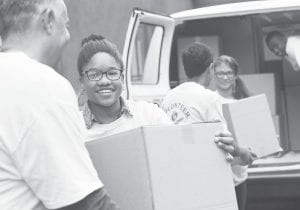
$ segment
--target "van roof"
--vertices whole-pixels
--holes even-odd
[[[169,15],[174,19],[183,21],[188,20],[200,19],[214,17],[223,17],[236,16],[250,14],[257,14],[269,12],[289,11],[294,10],[300,10],[300,0],[262,0],[258,1],[254,1],[234,3],[224,4],[213,6],[204,7],[180,12]]]

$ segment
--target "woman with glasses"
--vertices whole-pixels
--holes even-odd
[[[216,90],[223,98],[228,99],[240,99],[245,98],[250,96],[250,94],[248,90],[243,82],[238,76],[239,65],[237,61],[232,57],[225,55],[223,55],[216,59],[216,60],[213,65],[214,71],[214,77],[216,88]]]
[[[114,134],[142,126],[148,125],[165,124],[172,124],[171,120],[168,117],[157,105],[145,102],[138,102],[130,100],[125,100],[121,95],[124,86],[123,63],[122,58],[115,45],[101,36],[91,35],[83,40],[81,50],[78,57],[78,69],[83,90],[83,92],[87,99],[82,108],[86,126],[89,130],[88,140],[90,140]]]
[[[222,55],[216,59],[213,65],[214,78],[216,87],[216,91],[223,99],[223,103],[228,103],[240,99],[245,98],[250,96],[250,94],[243,82],[238,76],[239,65],[237,61],[232,57],[226,55]],[[246,210],[247,190],[247,186],[246,182],[247,176],[247,166],[236,165],[232,165],[233,174],[236,186],[236,192],[239,210]]]

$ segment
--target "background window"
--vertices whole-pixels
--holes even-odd
[[[132,84],[157,84],[159,79],[159,68],[161,48],[163,33],[163,27],[147,24],[141,23],[138,29],[134,45],[132,60],[131,71],[131,78]]]

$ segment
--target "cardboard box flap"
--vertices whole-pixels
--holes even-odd
[[[116,202],[121,206],[123,210],[135,209],[152,210],[151,206],[153,205],[152,196],[149,173],[148,172],[148,165],[144,151],[145,151],[143,137],[143,132],[141,128],[136,129],[103,138],[103,139],[86,142],[86,146],[89,152],[90,156],[97,171],[100,179],[104,184],[106,188]]]

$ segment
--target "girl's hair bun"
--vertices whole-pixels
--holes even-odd
[[[82,47],[86,44],[91,41],[100,41],[106,38],[102,37],[104,36],[92,34],[82,40],[81,43],[81,47]]]

